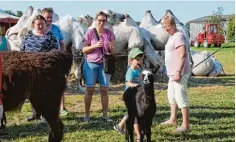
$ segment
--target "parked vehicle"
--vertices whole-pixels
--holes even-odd
[[[200,45],[201,45],[206,48],[211,46],[212,44],[216,47],[220,47],[222,43],[226,42],[225,41],[225,39],[224,35],[220,34],[219,32],[219,28],[217,24],[212,24],[208,23],[203,27],[203,31],[199,33],[198,34],[196,38],[190,38],[190,43],[191,45],[196,47],[200,47]]]

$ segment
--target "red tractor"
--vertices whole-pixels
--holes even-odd
[[[191,45],[196,46],[194,47],[199,47],[201,44],[206,48],[211,46],[211,44],[214,44],[215,47],[219,47],[222,45],[220,44],[225,42],[225,38],[224,35],[223,35],[219,33],[219,29],[217,24],[211,24],[207,23],[203,28],[203,32],[200,32],[197,36],[196,38],[191,40]]]

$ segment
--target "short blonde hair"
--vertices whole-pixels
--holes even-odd
[[[42,10],[42,14],[47,13],[54,13],[54,12],[53,8],[49,7],[50,8],[45,8]]]
[[[164,24],[169,25],[173,25],[171,26],[176,25],[174,17],[167,15],[163,17],[161,21],[162,26]]]

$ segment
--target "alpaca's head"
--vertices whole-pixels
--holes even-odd
[[[142,75],[142,79],[144,84],[153,84],[154,82],[154,76],[152,71],[148,70],[143,70]]]

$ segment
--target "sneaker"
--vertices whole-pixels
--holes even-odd
[[[104,117],[101,119],[105,122],[112,122],[114,121],[110,118],[108,117]]]
[[[84,117],[83,120],[85,122],[89,122],[90,121],[90,117]]]
[[[116,125],[112,128],[115,130],[119,132],[120,134],[125,135],[125,130],[119,127],[121,126],[117,125]]]
[[[64,108],[60,110],[60,115],[68,115],[69,113],[70,112],[66,109]]]

